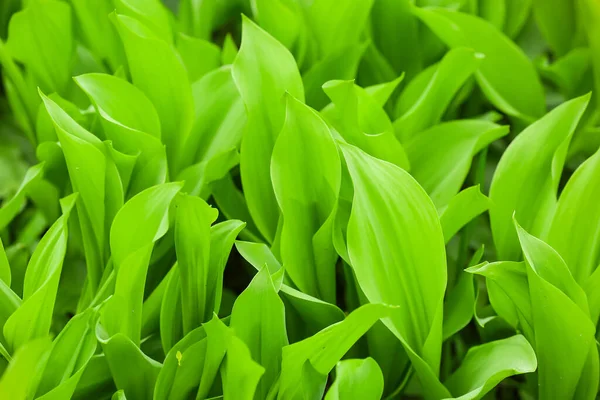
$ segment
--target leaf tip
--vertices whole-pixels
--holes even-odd
[[[487,260],[476,265],[464,269],[465,272],[472,274],[478,274],[485,269],[486,266],[490,264],[489,263]]]

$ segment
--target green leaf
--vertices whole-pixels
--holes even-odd
[[[236,237],[243,231],[246,225],[244,222],[237,220],[228,220],[211,226],[211,233],[208,284],[208,296],[209,302],[206,311],[212,311],[213,315],[219,313],[222,299],[224,272],[227,263]]]
[[[301,291],[329,302],[335,302],[335,264],[337,257],[332,241],[333,220],[341,181],[341,167],[337,148],[328,127],[315,111],[287,95],[287,110],[285,122],[273,149],[271,168],[271,177],[276,196],[283,215],[283,223],[280,246],[281,258],[291,279]]]
[[[599,234],[600,212],[594,201],[600,190],[600,151],[595,154],[578,167],[561,193],[547,237],[547,243],[559,252],[577,281],[582,284],[592,275],[597,268],[600,251]]]
[[[172,174],[177,173],[180,154],[190,131],[193,121],[193,102],[191,88],[185,67],[172,45],[158,36],[147,26],[135,19],[125,15],[112,14],[124,45],[133,82],[153,103],[160,118],[162,130],[162,140],[165,145],[169,163],[169,168]],[[147,67],[152,64],[152,68]]]
[[[223,382],[223,397],[228,398],[244,400],[250,400],[254,399],[258,384],[265,371],[263,367],[257,363],[252,359],[250,351],[242,340],[235,336],[231,336],[227,349],[227,354],[221,368],[221,374]]]
[[[58,140],[55,130],[55,128],[52,117],[45,107],[36,107],[37,113],[35,128],[38,141],[43,144],[48,141],[55,142]],[[56,93],[52,93],[47,96],[58,105],[74,120],[83,127],[89,129],[90,124],[87,116],[83,114],[81,109],[76,105],[62,97]]]
[[[389,316],[392,308],[381,304],[367,304],[352,312],[342,321],[326,328],[314,335],[302,341],[284,347],[278,399],[297,399],[299,388],[297,384],[300,380],[305,362],[309,361],[316,372],[323,375],[327,375],[358,339],[379,319]]]
[[[435,207],[425,192],[407,172],[393,165],[374,158],[352,146],[340,145],[354,185],[354,199],[348,227],[348,248],[350,260],[360,286],[369,301],[373,303],[384,303],[399,306],[383,322],[402,342],[426,391],[426,397],[446,396],[446,391],[437,378],[441,356],[443,300],[447,276],[443,233]]]
[[[224,178],[229,172],[233,168],[239,164],[239,154],[236,148],[234,147],[213,156],[207,160],[196,163],[184,169],[178,176],[178,180],[185,181],[183,190],[190,193],[193,196],[199,196],[204,199],[208,199],[212,193],[212,188],[211,184]]]
[[[182,31],[188,35],[206,40],[210,39],[213,28],[215,15],[217,11],[217,3],[213,0],[184,0],[180,2],[179,11],[179,24]]]
[[[470,268],[469,272],[481,273],[486,276],[491,303],[500,315],[515,326],[517,322],[534,347],[538,360],[538,395],[540,399],[547,399],[556,397],[593,398],[598,388],[598,355],[594,337],[595,327],[589,317],[587,298],[582,288],[576,283],[564,261],[556,251],[539,239],[529,234],[515,222],[526,262],[522,263],[503,262]],[[492,279],[495,286],[489,286]]]
[[[221,64],[221,49],[216,45],[206,40],[196,38],[183,34],[179,34],[177,42],[177,50],[181,57],[185,65],[188,72],[188,77],[191,82],[195,82],[206,74],[218,68]]]
[[[512,326],[519,329],[529,340],[533,340],[532,309],[527,277],[526,268],[523,262],[502,261],[491,263],[485,262],[475,266],[466,269],[467,272],[481,275],[486,277],[486,282],[488,294],[492,306],[499,316],[501,317]]]
[[[0,162],[3,167],[0,173],[0,178],[2,182],[0,185],[0,197],[4,200],[15,192],[18,188],[28,168],[28,163],[24,160],[20,150],[20,146],[16,143],[10,140],[5,140],[7,141],[0,146]]]
[[[572,50],[562,57],[556,60],[550,65],[547,59],[538,67],[543,77],[549,80],[560,89],[563,94],[568,98],[574,97],[588,91],[592,87],[589,81],[591,78],[590,72],[591,64],[591,52],[589,48],[579,47]]]
[[[203,161],[208,161],[224,151],[239,147],[244,127],[246,123],[246,112],[232,75],[232,70],[230,66],[226,66],[208,73],[192,85],[192,91],[195,107],[195,121],[184,150],[184,166]]]
[[[457,394],[459,400],[480,399],[504,379],[514,375],[535,372],[537,364],[536,355],[528,341],[522,335],[516,335],[505,339],[494,341],[470,348],[465,358],[460,366],[444,383],[453,394]]]
[[[112,395],[111,400],[127,400],[127,399],[123,390],[118,390],[120,391],[115,392],[113,396]]]
[[[289,333],[290,341],[295,342],[308,337],[329,326],[344,319],[344,312],[334,304],[325,302],[313,297],[307,295],[287,285],[282,285],[280,291],[282,299],[286,307],[286,325],[290,326]]]
[[[107,60],[112,69],[115,70],[125,64],[125,55],[116,30],[108,17],[109,13],[114,10],[113,4],[102,0],[71,0],[70,3],[73,7],[76,25],[80,29],[81,35],[80,37],[89,49],[99,58]]]
[[[369,356],[374,358],[381,369],[384,377],[384,398],[390,395],[405,384],[405,380],[412,376],[411,367],[408,356],[401,343],[394,334],[385,325],[382,321],[377,321],[366,334],[367,347]],[[365,297],[360,292],[358,296]],[[356,287],[359,284],[355,283]]]
[[[234,80],[246,107],[248,121],[241,147],[240,167],[244,194],[250,213],[260,232],[271,243],[274,239],[278,220],[277,203],[272,187],[270,175],[270,165],[271,155],[275,141],[284,123],[285,113],[284,95],[286,91],[299,100],[303,102],[304,92],[299,72],[293,57],[284,46],[244,16],[242,23],[242,42],[240,50],[233,64],[232,71]]]
[[[374,2],[373,0],[362,1],[357,4],[349,3],[340,3],[334,0],[315,0],[309,8],[309,25],[314,37],[321,55],[325,55],[334,54],[342,51],[349,46],[357,43],[367,22],[371,8]]]
[[[36,143],[36,136],[34,128],[39,100],[35,93],[34,89],[30,83],[26,82],[23,75],[10,55],[7,47],[0,39],[0,62],[2,65],[4,73],[7,76],[2,81],[5,88],[6,96],[8,103],[14,114],[16,125],[22,129],[31,143]]]
[[[255,268],[257,272],[260,272],[265,265],[267,267],[271,275],[277,273],[282,267],[280,262],[276,258],[266,244],[242,241],[236,241],[235,244],[237,250],[243,258],[251,264]]]
[[[453,48],[464,46],[469,47],[485,55],[475,75],[481,89],[493,105],[508,115],[530,122],[542,116],[545,110],[545,105],[542,85],[531,62],[520,48],[488,22],[475,16],[443,9],[428,9],[414,8],[416,15],[441,39],[449,46]]]
[[[361,81],[365,85],[374,85],[380,82],[389,81],[397,74],[389,62],[376,47],[372,42],[368,42],[366,50],[361,60],[357,74]]]
[[[199,198],[183,195],[177,202],[175,243],[179,264],[173,267],[174,271],[165,289],[160,312],[160,328],[163,347],[167,352],[178,339],[211,318],[214,313],[218,313],[222,297],[224,269],[236,236],[245,227],[243,222],[236,220],[225,221],[211,227],[210,225],[216,218],[217,211],[211,208]]]
[[[291,287],[285,283],[276,286],[285,306],[286,324],[290,341],[293,343],[313,335],[325,328],[344,319],[344,313],[334,304],[328,303],[306,294]],[[283,272],[281,265],[266,245],[262,243],[256,243],[237,241],[236,246],[239,253],[259,272],[266,266],[271,274],[274,281],[276,281],[275,275]]]
[[[232,174],[226,174],[223,178],[211,184],[213,199],[224,216],[230,219],[236,219],[246,221],[246,228],[241,232],[241,236],[246,240],[263,241],[255,224],[251,217],[242,191],[237,187]]]
[[[266,398],[270,388],[277,379],[280,373],[282,354],[282,348],[288,344],[286,329],[284,304],[279,297],[271,279],[271,276],[267,267],[263,267],[253,279],[246,290],[239,295],[234,304],[231,316],[231,328],[235,331],[235,335],[244,342],[249,349],[253,359],[265,368],[265,372],[259,384],[256,395],[260,398]],[[255,339],[260,336],[260,340]]]
[[[161,135],[161,127],[158,115],[150,100],[136,87],[124,80],[107,74],[91,73],[76,77],[74,81],[89,95],[102,119],[114,125],[120,124],[131,129],[146,133],[160,139]],[[109,136],[112,141],[118,139],[116,134],[114,138]],[[107,136],[111,132],[105,132]]]
[[[108,232],[116,211],[123,205],[123,187],[115,163],[108,157],[106,147],[98,138],[79,125],[59,106],[49,98],[41,94],[45,106],[54,124],[58,138],[64,154],[70,178],[74,191],[78,192],[81,198],[77,206],[88,274],[87,280],[93,294],[97,290],[108,255]]]
[[[203,363],[207,345],[207,340],[206,339],[191,346],[183,353],[179,352],[177,374],[173,382],[172,388],[168,398],[174,399],[179,398],[186,398],[185,395],[190,395],[194,388],[198,383],[200,376],[197,376],[199,370],[198,366],[203,369]]]
[[[403,81],[405,77],[404,72],[395,79],[388,82],[378,84],[364,88],[369,95],[380,107],[384,107],[390,99],[393,93]]]
[[[171,277],[177,269],[174,265],[167,273],[156,287],[144,301],[142,313],[142,318],[141,337],[145,337],[149,336],[160,329],[160,316],[163,299]]]
[[[322,399],[325,391],[325,387],[327,383],[328,374],[323,374],[317,371],[312,365],[309,359],[304,362],[301,374],[299,385],[301,386],[299,394],[303,400],[313,400]]]
[[[31,341],[19,349],[0,380],[0,397],[10,399],[25,399],[33,397],[37,383],[37,377],[47,363],[50,346],[50,340],[45,337]]]
[[[118,174],[119,180],[115,180],[118,185],[119,183],[119,197],[123,196],[123,193],[128,191],[130,181],[131,181],[133,170],[137,160],[138,155],[128,155],[115,149],[112,142],[106,142],[106,150],[108,158],[113,162]]]
[[[237,55],[238,51],[237,46],[229,33],[225,38],[221,54],[221,63],[224,65],[228,65],[233,63]]]
[[[196,398],[198,400],[208,397],[209,392],[221,367],[225,355],[229,350],[229,344],[234,331],[225,326],[225,324],[214,315],[212,320],[204,324],[205,329],[207,333],[207,353],[205,358],[203,372]]]
[[[96,328],[96,336],[102,347],[111,372],[112,377],[117,388],[124,391],[125,395],[130,399],[135,400],[151,399],[157,377],[161,368],[161,364],[145,355],[129,338],[122,333],[118,333],[109,337],[107,333],[99,323]],[[101,313],[102,318],[107,309],[105,308]]]
[[[71,30],[71,11],[69,5],[62,1],[50,0],[29,5],[12,17],[9,26],[9,38],[7,45],[13,57],[24,64],[33,75],[43,90],[47,92],[58,92],[62,93],[65,89],[71,75],[71,59],[73,48],[73,38]]]
[[[169,351],[165,360],[165,364],[159,376],[153,398],[185,399],[189,398],[193,392],[197,390],[196,399],[202,399],[206,398],[209,390],[212,386],[226,352],[229,339],[232,333],[216,316],[209,322],[189,333]]]
[[[211,224],[217,219],[218,211],[212,208],[200,198],[183,195],[178,198],[177,203],[175,229],[175,244],[178,262],[178,267],[181,277],[181,298],[184,334],[186,334],[210,318],[214,308],[208,295],[210,267],[209,263],[211,246]]]
[[[28,195],[35,206],[43,217],[45,224],[48,224],[56,220],[60,214],[60,206],[59,191],[53,183],[46,179],[41,179],[31,186],[28,191]],[[44,168],[46,171],[46,164],[44,164]]]
[[[164,183],[167,173],[167,161],[164,147],[160,141],[161,129],[159,118],[153,105],[144,94],[134,86],[124,80],[105,74],[87,74],[74,78],[78,85],[86,92],[100,116],[100,121],[105,134],[113,143],[116,149],[130,155],[137,155],[137,160],[133,171],[129,193],[133,195],[153,185]]]
[[[430,79],[415,78],[406,88],[401,95],[397,103],[400,108],[397,113],[399,117],[394,122],[394,127],[397,137],[404,143],[414,138],[416,134],[440,122],[443,115],[452,100],[459,90],[465,83],[477,70],[485,57],[469,48],[458,47],[449,51],[442,59],[439,64],[431,69],[423,72]],[[403,106],[408,103],[411,106]]]
[[[16,217],[23,207],[25,202],[25,198],[29,191],[35,184],[41,180],[44,170],[44,163],[30,167],[27,171],[22,182],[14,195],[10,199],[3,202],[0,211],[0,230],[2,230],[8,226],[12,220]],[[7,283],[10,284],[10,277]]]
[[[197,393],[196,398],[201,399],[206,398],[216,376],[227,349],[227,343],[232,332],[215,316],[212,320],[190,332],[171,349],[166,356],[164,364],[159,374],[154,392],[154,399],[170,398],[175,399],[187,399],[193,391],[197,386]]]
[[[77,398],[93,396],[97,396],[103,394],[108,396],[116,390],[112,379],[111,372],[104,353],[92,356],[82,376],[78,385],[74,396]]]
[[[555,54],[561,56],[567,53],[574,46],[578,27],[577,9],[576,2],[565,0],[549,0],[545,1],[537,0],[533,0],[533,14],[539,30]],[[562,29],[556,29],[559,25]]]
[[[490,211],[491,226],[498,257],[507,260],[517,260],[520,254],[517,236],[513,228],[511,218],[514,213],[524,228],[538,235],[543,235],[548,228],[556,205],[556,193],[568,146],[573,133],[589,101],[589,96],[584,96],[572,100],[558,107],[520,133],[503,154],[494,173],[490,190],[490,197],[492,204]],[[545,145],[540,148],[540,142]]]
[[[596,268],[593,274],[586,280],[582,286],[586,293],[588,300],[591,318],[593,322],[597,322],[600,317],[600,268]]]
[[[587,38],[592,58],[592,70],[594,82],[594,89],[597,94],[600,90],[600,60],[599,51],[600,47],[598,21],[600,21],[600,8],[597,3],[592,0],[583,0],[579,2],[579,10],[578,17],[582,21],[578,24],[583,26],[582,32]],[[600,109],[600,103],[596,102],[596,114]]]
[[[77,194],[72,194],[62,200],[63,214],[50,228],[44,235],[37,246],[29,262],[25,275],[23,295],[23,302],[8,319],[4,325],[3,332],[10,349],[14,351],[33,339],[47,336],[50,331],[60,276],[66,251],[68,234],[68,221],[73,207],[77,198]]]
[[[114,0],[115,6],[117,12],[137,19],[146,25],[158,36],[168,42],[172,41],[171,23],[169,14],[165,6],[158,0]]]
[[[57,188],[62,188],[67,186],[69,181],[68,171],[62,149],[57,141],[53,142],[47,141],[38,145],[36,152],[37,158],[44,163],[44,177]],[[53,123],[51,128],[54,135],[56,135]]]
[[[163,352],[168,353],[175,343],[183,337],[182,311],[180,270],[178,264],[175,264],[168,275],[166,286],[164,290],[160,307],[159,321],[160,327],[160,336]]]
[[[422,67],[423,60],[421,56],[422,50],[420,43],[418,20],[411,11],[411,2],[407,0],[376,0],[373,5],[371,13],[371,22],[372,39],[376,46],[389,62],[394,69],[396,73],[406,72],[407,78],[412,79]],[[411,38],[411,40],[404,39]]]
[[[199,327],[187,335],[170,349],[165,358],[163,366],[160,371],[155,385],[153,398],[157,399],[164,398],[171,398],[177,396],[182,396],[189,388],[184,389],[175,387],[175,383],[178,375],[186,375],[190,372],[187,371],[190,366],[196,367],[195,361],[199,360],[201,357],[183,357],[188,349],[193,349],[187,354],[196,356],[199,351],[206,350],[206,333],[204,327]],[[200,378],[197,374],[193,379],[189,379],[188,382],[198,384]],[[198,344],[203,342],[203,346]]]
[[[302,28],[302,20],[299,13],[301,13],[300,4],[283,0],[251,0],[250,2],[254,18],[262,28],[278,40],[290,50],[297,44],[298,37]]]
[[[490,201],[486,196],[482,194],[478,185],[463,190],[453,197],[450,201],[447,206],[440,210],[440,220],[446,244],[454,237],[459,230],[476,217],[489,209],[490,205]]]
[[[522,31],[530,15],[533,0],[506,0],[506,9],[505,11],[506,15],[504,27],[504,32],[511,38],[516,38],[518,34]]]
[[[473,277],[469,272],[461,271],[458,276],[454,285],[451,289],[448,289],[444,302],[443,339],[446,340],[469,324],[474,314],[475,296],[475,289]],[[473,256],[468,266],[471,267],[478,263],[483,255],[484,247],[482,246]]]
[[[384,380],[381,370],[373,358],[367,358],[363,360],[355,359],[345,360],[338,363],[336,369],[336,379],[331,386],[324,400],[336,400],[354,398],[358,398],[368,400],[380,400],[383,393]]]
[[[0,324],[4,326],[11,315],[21,306],[22,302],[21,298],[3,281],[0,281]],[[8,342],[3,332],[0,332],[0,343],[5,347],[9,347]],[[14,273],[18,264],[14,259],[12,263]],[[27,264],[27,260],[23,260],[23,264]],[[14,281],[12,287],[16,286]],[[27,266],[23,265],[23,269]]]
[[[561,398],[594,398],[599,386],[598,354],[595,336],[595,324],[590,320],[587,299],[584,291],[576,282],[564,261],[556,251],[544,242],[528,233],[515,222],[516,227],[526,261],[535,337],[535,347],[539,362],[538,383],[540,399]]]
[[[35,397],[45,400],[71,398],[82,375],[96,349],[97,343],[95,329],[97,318],[97,310],[89,309],[83,313],[77,315],[69,321],[55,340],[50,351],[48,362],[44,370]]]
[[[326,57],[315,64],[303,75],[303,81],[306,92],[306,100],[308,104],[318,109],[324,107],[327,103],[327,97],[322,89],[323,84],[333,79],[342,79],[346,80],[351,79],[356,76],[360,60],[366,49],[366,43],[359,43],[343,49],[336,53],[327,54]],[[367,3],[367,1],[361,3]]]
[[[119,211],[112,225],[110,237],[112,259],[116,273],[116,281],[114,295],[107,303],[101,316],[101,322],[109,337],[121,333],[135,345],[139,345],[142,319],[142,308],[146,275],[154,242],[164,235],[168,228],[168,212],[170,203],[181,188],[181,183],[168,183],[149,188],[130,199]]]
[[[360,88],[351,81],[331,81],[323,85],[323,90],[332,99],[332,104],[328,106],[322,111],[323,115],[345,141],[362,149],[370,155],[395,164],[405,169],[409,169],[409,163],[404,149],[394,134],[394,129],[389,118],[383,109],[382,101],[377,99],[377,94],[369,94],[367,89]]]
[[[506,16],[506,9],[507,5],[505,1],[481,0],[479,6],[479,16],[491,23],[495,27],[499,30],[502,31],[505,24]]]
[[[471,166],[472,158],[480,151],[496,140],[508,133],[508,127],[499,125],[483,120],[457,120],[437,125],[423,132],[405,144],[406,151],[411,163],[411,173],[429,194],[438,208],[446,206],[459,191],[467,176]]]
[[[0,240],[0,279],[5,285],[10,287],[11,281],[11,271],[8,259],[1,239]]]
[[[541,240],[529,234],[517,224],[515,219],[515,223],[523,251],[524,257],[529,266],[542,278],[562,291],[581,308],[584,313],[588,313],[588,309],[587,298],[583,290],[577,283],[571,273],[562,257],[550,246]]]

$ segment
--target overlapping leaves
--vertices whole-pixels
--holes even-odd
[[[408,395],[430,399],[480,399],[487,395],[514,396],[514,386],[523,398],[596,398],[599,364],[596,326],[600,317],[599,214],[596,202],[600,181],[597,95],[585,94],[600,85],[597,37],[600,9],[593,1],[340,1],[320,0],[180,1],[175,14],[159,0],[31,0],[22,3],[9,0],[0,5],[0,58],[3,93],[0,126],[0,372],[0,397],[20,399],[110,398],[117,399],[394,399]]]

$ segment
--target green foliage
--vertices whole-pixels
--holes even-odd
[[[600,38],[600,4],[593,0],[6,0],[0,3],[0,399],[226,400],[475,399],[595,399],[599,395],[600,249]]]

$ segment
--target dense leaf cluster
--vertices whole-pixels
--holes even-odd
[[[2,83],[0,110],[0,399],[230,400],[373,399],[596,399],[600,372],[596,327],[600,318],[600,107],[596,95],[600,90],[600,2],[593,0],[184,0],[3,0],[0,6],[0,60]]]

